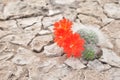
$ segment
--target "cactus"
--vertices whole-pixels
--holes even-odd
[[[85,39],[86,43],[85,45],[85,49],[83,53],[83,58],[88,61],[91,60],[93,60],[97,58],[100,58],[102,54],[101,51],[100,47],[97,47],[98,39],[99,41],[97,33],[93,30],[88,28],[83,28],[77,31],[81,36],[81,37]]]
[[[83,53],[83,58],[88,61],[90,60],[94,60],[95,58],[95,53],[94,49],[90,48],[86,48],[84,52]]]
[[[96,33],[92,30],[85,29],[81,29],[77,31],[81,36],[81,37],[85,39],[87,44],[97,44],[98,42],[98,37]]]

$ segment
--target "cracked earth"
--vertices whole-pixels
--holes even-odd
[[[120,0],[0,0],[0,80],[120,80]],[[91,26],[100,30],[106,38],[100,42],[104,42],[101,45],[103,52],[102,58],[98,59],[96,59],[93,61],[88,61],[87,63],[81,59],[76,59],[72,58],[68,59],[66,57],[63,53],[63,49],[62,49],[56,45],[53,41],[54,38],[52,32],[53,34],[53,23],[63,18],[64,17],[65,17],[70,20],[75,24],[73,25],[90,27]]]

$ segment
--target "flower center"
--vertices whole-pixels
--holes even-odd
[[[75,45],[71,44],[70,47],[71,48]]]

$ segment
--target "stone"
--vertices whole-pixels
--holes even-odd
[[[56,67],[59,65],[59,66],[63,64],[66,58],[63,56],[64,57],[59,57],[47,58],[43,58],[43,56],[40,57],[41,60],[37,63],[39,70],[41,73],[42,75],[42,73],[46,73],[50,72],[53,68],[53,67],[57,66]],[[28,66],[29,66],[29,65],[28,64]]]
[[[72,57],[68,59],[64,62],[64,63],[76,70],[78,70],[82,69],[86,67],[83,63],[80,62],[80,60]]]
[[[4,61],[11,59],[14,55],[14,53],[12,52],[0,52],[0,61],[1,61],[5,60]]]
[[[77,15],[77,11],[73,9],[66,8],[64,14],[63,12],[63,16],[71,21],[74,21],[75,20]]]
[[[32,35],[30,33],[26,34],[16,35],[16,36],[14,40],[15,41],[11,41],[12,43],[21,44],[25,46],[27,46],[31,40],[34,36],[35,35]]]
[[[99,25],[101,25],[101,21],[94,17],[81,14],[79,14],[78,17],[80,21],[84,24]]]
[[[95,46],[97,47],[94,47],[95,54],[95,58],[98,59],[103,55],[103,53],[100,46]]]
[[[85,0],[74,0],[77,2],[85,2]]]
[[[0,21],[0,31],[7,29],[7,24],[5,22],[7,21]]]
[[[49,11],[48,15],[51,16],[56,15],[61,13],[63,12],[59,9],[49,9]]]
[[[1,67],[0,65],[0,67],[1,71],[0,69],[0,79],[4,80],[8,79],[15,80],[17,79],[26,80],[28,79],[27,75],[28,77],[28,72],[26,68],[21,66],[15,66],[14,64],[9,61],[4,61],[0,62]]]
[[[103,21],[104,26],[112,22],[113,21],[115,20],[111,18],[104,18],[103,20],[102,18],[102,23]]]
[[[4,51],[7,47],[7,42],[0,42],[0,52]]]
[[[59,78],[52,76],[51,77],[48,73],[48,75],[46,75],[42,78],[40,79],[43,80],[59,80]]]
[[[100,5],[103,6],[108,3],[119,3],[119,0],[103,0],[105,1],[101,0],[97,0]]]
[[[24,1],[33,7],[38,7],[36,8],[42,7],[46,7],[46,5],[47,5],[49,1],[47,0],[36,0],[38,1],[34,0],[26,0]]]
[[[113,68],[109,70],[108,73],[110,76],[109,75],[109,80],[119,80],[120,78],[120,69],[118,68]]]
[[[0,22],[0,26],[3,30],[5,32],[9,32],[13,34],[15,33],[15,34],[19,33],[23,33],[23,31],[18,25],[17,27],[17,22],[14,20],[7,20],[9,21],[4,21]]]
[[[46,75],[55,65],[59,63],[58,58],[49,58],[51,59],[47,58],[46,58],[42,56],[40,56],[40,59],[35,62],[31,62],[33,63],[27,65],[27,66],[29,73],[29,80],[45,80],[48,78],[45,79],[41,79],[44,77],[42,76],[46,77],[43,75]],[[50,79],[49,77],[48,79]]]
[[[22,33],[20,34],[11,34],[6,36],[1,39],[1,41],[8,41],[15,44],[19,44],[25,46],[27,46],[31,40],[35,35],[31,35],[30,33],[26,34]]]
[[[109,38],[120,38],[120,34],[119,36],[120,32],[120,28],[119,24],[120,26],[120,21],[119,20],[117,21],[115,20],[113,21],[101,30],[103,31],[103,32],[109,36]]]
[[[9,2],[13,2],[17,0],[0,0],[0,3],[5,4],[5,5],[9,3]]]
[[[84,80],[84,75],[82,71],[72,71],[68,74],[66,75],[68,76],[63,77],[62,80]]]
[[[3,80],[11,79],[12,77],[10,76],[14,75],[14,74],[16,70],[16,66],[12,63],[9,61],[4,61],[0,62],[1,67],[0,65],[0,79]]]
[[[40,80],[40,74],[41,74],[43,73],[39,71],[39,67],[40,63],[37,62],[29,65],[28,65],[27,69],[28,68],[29,75],[28,80]]]
[[[108,74],[98,72],[94,70],[84,70],[84,77],[86,77],[82,80],[109,80]]]
[[[26,67],[18,66],[17,65],[16,70],[14,74],[14,77],[12,77],[13,80],[18,79],[23,80],[27,80],[28,78],[29,73],[27,68]]]
[[[50,26],[49,28],[48,26],[48,30],[51,30],[49,31],[54,32],[54,26]]]
[[[104,48],[101,50],[103,51],[103,55],[101,56],[100,61],[107,63],[112,66],[119,67],[120,67],[120,59],[119,55],[118,57],[116,53],[111,50]]]
[[[116,39],[115,42],[115,50],[118,54],[120,57],[120,39]]]
[[[81,7],[77,8],[77,13],[81,14],[80,15],[79,19],[82,21],[83,20],[84,23],[87,23],[88,22],[93,25],[97,24],[97,25],[101,26],[105,25],[102,23],[103,20],[107,18],[105,14],[104,15],[103,10],[101,6],[99,5],[98,5],[97,1],[90,2],[92,1],[90,0],[91,1],[87,1],[83,3],[79,3],[79,6]],[[91,19],[92,17],[92,21]],[[90,6],[90,4],[91,4],[91,5]],[[96,7],[95,8],[95,6],[96,6]],[[81,18],[82,16],[82,19]],[[85,22],[85,20],[86,20],[86,21]],[[105,24],[106,24],[106,23],[105,22]]]
[[[106,64],[102,64],[99,60],[95,59],[94,61],[89,61],[87,65],[88,67],[88,68],[102,72],[103,71],[109,70],[111,67],[110,65]]]
[[[120,40],[120,39],[116,39],[116,46],[119,50],[120,48],[120,42],[119,44]]]
[[[41,26],[40,25],[42,24],[37,23],[33,25],[24,29],[24,34],[27,34],[32,36],[32,37],[38,34],[39,34],[39,33],[41,30]]]
[[[15,35],[11,34],[7,34],[9,35],[4,35],[0,40],[1,42],[5,42],[4,41],[6,42],[11,41],[13,40]]]
[[[1,26],[0,27],[4,30],[0,30],[0,33],[1,41],[8,41],[13,43],[20,44],[27,46],[29,42],[30,42],[33,37],[35,37],[36,34],[39,33],[40,29],[41,31],[41,24],[40,20],[41,22],[41,17],[37,17],[35,18],[21,19],[18,20],[18,22],[14,20],[4,21],[6,22],[1,22]],[[33,23],[31,25],[27,25],[30,23],[28,22]],[[29,21],[29,19],[31,20],[33,21]],[[34,22],[36,24],[33,24]],[[23,23],[22,21],[23,19]],[[20,25],[21,24],[23,25]],[[23,29],[24,28],[26,29]]]
[[[82,28],[86,26],[81,23],[75,22],[74,24],[73,22],[72,31],[75,32],[76,32]]]
[[[38,64],[38,68],[41,73],[49,72],[51,68],[59,63],[59,59],[57,58],[54,58],[50,59],[44,59]]]
[[[52,68],[52,70],[51,70],[46,74],[42,76],[40,80],[58,80],[64,77],[64,76],[68,76],[67,75],[70,71],[70,69],[64,64],[60,64],[62,65],[57,65],[57,66]]]
[[[0,19],[3,20],[4,20],[3,13],[4,4],[0,3]]]
[[[4,52],[5,54],[11,52],[9,53],[14,52],[12,53],[16,52],[19,46],[8,42],[3,42],[5,41],[1,42],[0,43],[0,52]]]
[[[63,18],[64,17],[60,14],[61,15],[57,15],[50,17],[44,17],[42,23],[44,27],[45,28],[46,28],[54,24],[54,22],[55,22]]]
[[[109,80],[108,75],[103,73],[100,73],[94,70],[84,69],[86,70],[81,70],[77,71],[79,70],[73,71],[71,71],[68,75],[61,79],[64,80]]]
[[[4,31],[0,30],[0,39],[1,39],[8,35],[12,34],[11,31]]]
[[[120,19],[120,15],[119,17],[120,11],[120,5],[118,4],[112,3],[108,3],[104,5],[104,11],[107,15],[109,17],[115,19]]]
[[[40,26],[42,26],[41,21],[42,16],[38,16],[40,17],[35,17],[27,18],[23,19],[25,18],[21,19],[18,19],[17,21],[18,27],[22,29],[22,33],[29,34],[31,34],[31,36],[34,36],[39,33],[42,27]]]
[[[28,27],[34,26],[37,22],[37,25],[39,22],[39,28],[41,25],[41,20],[42,16],[38,16],[40,17],[33,17],[29,18],[17,19],[17,22],[18,26],[24,29]]]
[[[40,61],[37,62],[32,64],[28,65],[28,68],[30,76],[29,79],[31,80],[35,79],[33,80],[37,79],[35,80],[49,80],[56,79],[54,80],[61,78],[59,77],[63,76],[67,74],[69,70],[65,65],[65,63],[64,65],[62,60],[64,59],[60,57],[50,58],[43,58],[43,56],[40,56]]]
[[[78,4],[82,7],[77,8],[77,12],[79,13],[86,14],[87,16],[87,14],[92,16],[93,14],[94,18],[96,16],[97,17],[98,16],[102,16],[103,15],[102,11],[103,11],[100,5],[98,5],[98,3],[94,1],[95,2],[91,2],[87,1],[88,2],[80,3]],[[90,4],[92,5],[89,5]],[[85,6],[87,7],[84,7]],[[97,7],[94,7],[95,6]],[[93,13],[94,12],[96,13]],[[101,13],[101,14],[100,15],[100,13]]]
[[[20,47],[19,49],[18,47],[17,53],[13,59],[12,58],[12,62],[18,65],[23,65],[32,64],[34,62],[39,61],[39,58],[34,55],[33,52],[24,48]]]
[[[49,30],[42,30],[38,33],[41,35],[51,34],[51,31]]]
[[[4,6],[5,5],[0,2],[0,7],[1,5],[0,10],[1,13],[2,11]]]
[[[5,8],[3,13],[4,13],[5,18],[7,18],[14,15],[18,15],[17,16],[21,14],[18,14],[22,12],[20,12],[21,10],[19,9],[26,6],[26,4],[25,3],[18,1],[19,2],[14,2],[8,3],[6,7]],[[17,11],[17,12],[14,11],[18,10]],[[19,5],[18,6],[18,4],[19,4]]]
[[[53,40],[53,39],[52,35],[45,35],[41,36],[38,36],[34,38],[30,45],[31,49],[38,52],[42,50],[41,49],[51,41]]]
[[[28,2],[20,1],[15,1],[13,2],[9,2],[5,7],[3,12],[4,18],[4,19],[11,18],[9,19],[15,18],[19,18],[27,16],[35,15],[39,15],[42,14],[42,10],[45,15],[45,13],[41,8],[43,7],[34,8],[38,6],[30,6],[32,5],[28,4],[29,0]],[[42,0],[42,1],[43,1],[44,0]]]
[[[44,47],[44,52],[43,53],[47,56],[61,56],[63,53],[63,49],[59,47],[55,42],[54,44],[47,46]]]
[[[55,3],[55,4],[68,5],[69,5],[75,2],[75,0],[64,0],[66,1],[62,0],[54,0],[50,1]]]

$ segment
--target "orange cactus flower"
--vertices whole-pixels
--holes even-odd
[[[71,28],[72,22],[65,18],[64,18],[58,22],[57,21],[54,25],[54,30],[62,29],[65,30],[70,30]]]
[[[84,51],[84,47],[82,46],[84,46],[84,42],[85,42],[81,37],[80,39],[80,35],[76,33],[75,33],[71,35],[69,35],[69,37],[63,42],[66,43],[63,47],[65,52],[66,54],[67,52],[67,57],[73,56],[76,57],[81,57],[82,54],[80,54]]]
[[[73,35],[72,29],[71,31],[72,23],[72,22],[65,18],[64,18],[58,22],[55,22],[54,27],[54,31],[55,39],[54,40],[57,44],[58,45],[61,47],[63,47],[64,51],[67,55],[67,57],[73,56],[76,57],[81,57],[82,54],[81,53],[83,52],[84,48],[84,43],[85,41],[81,38],[79,34],[75,33]]]
[[[60,47],[64,46],[65,43],[63,42],[68,38],[66,37],[70,37],[68,36],[72,34],[72,31],[66,31],[62,29],[60,29],[54,32],[55,38],[54,40]]]

